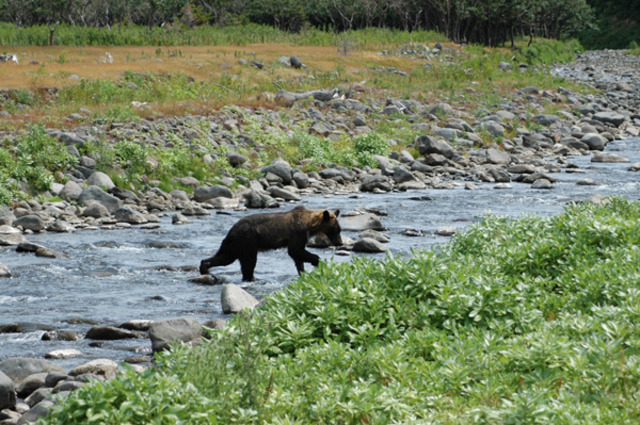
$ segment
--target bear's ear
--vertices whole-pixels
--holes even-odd
[[[340,214],[340,210],[338,209],[336,209],[334,213],[336,217],[336,219],[339,215]]]
[[[326,222],[325,223],[332,220],[333,219],[338,217],[338,214],[340,214],[340,210],[336,211],[337,215],[336,213],[335,217],[334,217],[330,210],[324,210],[322,213],[322,221]]]

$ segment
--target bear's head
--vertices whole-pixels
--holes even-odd
[[[342,241],[340,233],[341,229],[338,220],[340,210],[336,210],[335,213],[331,212],[325,209],[322,214],[322,221],[320,227],[319,233],[325,234],[334,246],[338,246],[342,245]]]

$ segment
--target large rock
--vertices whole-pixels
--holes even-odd
[[[605,112],[598,112],[593,115],[593,119],[604,123],[608,123],[618,127],[625,121],[625,116],[615,112],[603,111]]]
[[[226,314],[238,313],[245,309],[254,309],[259,303],[257,299],[236,285],[232,284],[225,284],[222,289],[221,297],[221,301],[223,312]]]
[[[149,336],[151,340],[153,352],[158,352],[169,348],[169,345],[174,342],[195,343],[200,342],[203,333],[203,329],[201,324],[195,320],[188,318],[179,318],[157,321],[152,323],[149,328]]]
[[[4,373],[0,370],[0,410],[7,409],[11,409],[15,406],[16,402],[16,394],[14,384],[12,380]]]
[[[81,186],[77,183],[69,179],[65,184],[63,188],[60,193],[60,197],[68,201],[77,201],[79,198],[83,190]]]
[[[377,190],[379,191],[388,192],[392,190],[392,185],[387,177],[382,175],[373,175],[375,176],[370,176],[364,179],[360,185],[359,190],[363,192],[372,192]]]
[[[16,219],[12,224],[15,227],[21,227],[25,230],[29,230],[35,232],[39,232],[45,229],[46,225],[43,219],[37,215],[33,214],[27,214]]]
[[[279,203],[276,200],[266,193],[256,190],[249,190],[243,194],[244,203],[247,208],[275,208],[279,207]]]
[[[12,275],[9,268],[5,265],[1,263],[0,264],[0,278],[8,278],[12,276]]]
[[[96,202],[92,202],[83,210],[81,215],[84,217],[89,217],[98,218],[109,217],[110,213],[106,206],[100,203]]]
[[[353,249],[354,252],[371,253],[377,253],[384,252],[388,250],[387,246],[373,238],[369,237],[364,237],[355,242]]]
[[[110,177],[104,173],[97,171],[91,174],[87,180],[87,184],[98,186],[104,188],[108,191],[116,187],[115,185]]]
[[[11,246],[20,244],[26,240],[24,236],[19,229],[16,228],[9,225],[0,225],[0,246]]]
[[[233,198],[233,193],[228,187],[220,185],[216,185],[212,186],[201,186],[195,189],[194,194],[194,199],[199,202],[204,202],[214,198],[222,197],[229,198]]]
[[[69,373],[70,376],[77,376],[87,374],[93,374],[106,377],[104,378],[111,378],[115,377],[118,370],[118,365],[115,361],[107,359],[96,359],[80,365],[71,370]]]
[[[262,168],[261,171],[264,174],[271,173],[281,178],[284,184],[289,184],[292,179],[292,168],[286,161],[282,160],[278,160],[272,164]]]
[[[114,196],[109,194],[103,190],[99,187],[94,185],[89,187],[82,192],[78,198],[78,202],[82,205],[87,206],[94,202],[101,204],[106,207],[109,212],[112,213],[122,207],[122,201],[118,198]]]
[[[24,414],[17,423],[19,425],[34,423],[40,418],[46,416],[54,405],[53,401],[49,399],[45,399],[40,402],[34,406],[26,412]]]
[[[110,326],[94,326],[86,334],[85,338],[89,339],[98,340],[110,340],[127,339],[136,338],[139,336],[135,332]]]
[[[509,153],[493,148],[488,148],[485,153],[485,162],[491,164],[509,164],[511,161],[511,157]]]
[[[298,201],[302,199],[297,189],[291,186],[282,187],[276,186],[270,186],[268,189],[270,195],[276,198],[280,198],[289,201]]]
[[[113,215],[115,219],[119,222],[123,222],[133,224],[143,224],[147,222],[146,218],[140,213],[132,209],[127,207],[123,207],[115,211]]]
[[[607,143],[607,139],[599,134],[597,133],[586,133],[581,137],[580,141],[584,143],[588,146],[590,150],[596,150],[603,151]]]
[[[375,230],[384,230],[385,228],[378,216],[371,213],[365,212],[363,213],[349,213],[340,216],[339,221],[342,230],[351,231],[362,231],[370,229]]]
[[[420,136],[415,139],[414,143],[418,149],[420,154],[425,156],[429,154],[438,154],[442,155],[447,158],[451,158],[455,152],[453,148],[450,144],[443,140],[439,140],[434,138],[430,136]]]
[[[11,357],[0,362],[0,371],[4,372],[7,376],[15,382],[19,382],[28,376],[36,373],[45,372],[58,372],[65,373],[64,369],[53,362],[41,359],[22,357]]]
[[[16,390],[18,397],[24,398],[45,385],[45,379],[49,372],[40,372],[28,376],[19,382],[17,386]]]

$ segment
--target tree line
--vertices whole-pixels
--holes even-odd
[[[0,20],[20,26],[68,24],[98,27],[107,27],[118,24],[155,26],[234,25],[251,22],[271,25],[287,31],[299,31],[308,26],[339,31],[375,26],[408,30],[423,29],[443,32],[451,41],[478,43],[493,46],[512,40],[517,36],[560,38],[572,36],[593,24],[593,11],[587,0],[0,0]]]

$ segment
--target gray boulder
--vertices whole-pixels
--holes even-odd
[[[0,362],[0,371],[4,372],[7,376],[15,382],[18,382],[30,375],[42,372],[56,372],[65,373],[64,369],[53,362],[41,359],[22,357],[11,357]]]
[[[581,137],[580,141],[584,143],[588,146],[590,150],[596,150],[603,151],[607,143],[607,139],[599,134],[597,133],[586,133]]]
[[[46,225],[43,219],[38,216],[34,214],[30,214],[19,217],[11,224],[15,227],[21,226],[25,230],[30,230],[34,232],[39,232],[45,229]]]
[[[106,206],[100,203],[96,202],[92,202],[83,210],[81,215],[84,217],[89,217],[98,218],[109,217],[110,213]]]
[[[279,207],[279,203],[273,198],[269,195],[261,191],[253,190],[249,190],[243,194],[244,203],[247,208],[274,208]]]
[[[365,178],[360,185],[359,190],[363,192],[373,192],[377,190],[380,191],[387,192],[391,191],[393,187],[389,180],[386,176],[378,175],[373,175]]]
[[[118,198],[114,196],[109,194],[103,190],[98,186],[93,185],[87,188],[88,189],[83,190],[78,199],[78,202],[82,205],[87,206],[94,202],[101,204],[106,207],[109,212],[112,213],[122,207],[122,201]]]
[[[485,153],[485,162],[491,164],[509,164],[511,161],[511,156],[509,153],[493,148],[488,148]]]
[[[294,55],[289,58],[290,66],[296,69],[299,69],[303,67],[303,64],[299,57]]]
[[[46,416],[54,405],[53,401],[49,399],[45,399],[39,403],[34,406],[26,412],[22,416],[16,424],[19,425],[34,423],[40,418]]]
[[[63,188],[60,192],[60,197],[68,201],[77,201],[79,198],[83,190],[81,186],[77,183],[72,180],[68,180],[65,184]]]
[[[593,115],[593,119],[601,122],[611,124],[618,127],[625,121],[625,116],[615,112],[611,112],[605,111],[603,112],[598,112]]]
[[[16,392],[19,398],[24,398],[45,385],[45,379],[48,373],[49,372],[40,372],[28,376],[23,379],[17,384]]]
[[[111,340],[126,339],[137,338],[139,335],[131,331],[110,326],[94,326],[89,330],[85,336],[86,339],[101,340]]]
[[[414,141],[415,146],[417,147],[421,155],[436,154],[442,155],[447,158],[451,158],[455,152],[453,148],[450,144],[445,141],[436,139],[430,136],[418,136]]]
[[[283,187],[275,186],[271,186],[267,189],[270,195],[276,198],[281,198],[288,201],[297,201],[301,200],[301,196],[296,188],[289,186]]]
[[[538,124],[544,126],[549,126],[560,121],[560,119],[558,116],[550,114],[541,114],[543,115],[538,115],[533,118],[533,121]]]
[[[118,365],[115,361],[107,359],[96,359],[75,367],[69,373],[70,376],[76,376],[88,374],[92,374],[105,377],[107,379],[115,377],[118,370]]]
[[[253,310],[259,303],[257,299],[236,285],[232,284],[225,284],[222,289],[221,298],[222,309],[225,314],[231,314],[240,312],[245,309]]]
[[[365,237],[356,241],[352,248],[354,252],[371,253],[377,253],[384,252],[388,250],[387,246],[380,242],[375,239],[369,237]]]
[[[115,211],[114,218],[119,222],[123,222],[133,224],[143,224],[147,222],[146,218],[140,213],[127,207],[123,207]]]
[[[233,197],[233,193],[228,187],[220,185],[216,185],[212,186],[201,186],[195,189],[194,194],[194,199],[199,202],[204,202],[214,198],[222,197],[231,198]]]
[[[12,275],[8,267],[5,265],[1,263],[0,264],[0,278],[7,278],[12,277]],[[1,407],[0,409],[1,411]]]
[[[203,334],[203,329],[201,324],[195,320],[188,318],[179,318],[157,321],[152,323],[149,328],[149,336],[151,340],[153,352],[157,352],[168,349],[170,344],[174,342],[193,343],[199,343]]]
[[[262,168],[261,171],[264,174],[272,173],[282,179],[283,183],[287,185],[291,183],[292,177],[292,168],[286,161],[282,160],[277,160],[274,164]]]
[[[591,162],[602,163],[627,163],[631,161],[629,159],[621,155],[613,154],[609,154],[602,152],[596,152],[591,159]]]
[[[104,173],[97,171],[91,174],[87,180],[87,184],[98,186],[107,190],[114,189],[115,185],[110,177]]]
[[[351,231],[362,231],[370,229],[375,230],[385,230],[385,228],[378,216],[374,214],[366,212],[360,213],[359,211],[354,213],[347,213],[340,216],[339,221],[342,230]]]
[[[16,402],[16,394],[14,384],[12,380],[4,373],[0,370],[0,410],[7,409],[11,409],[15,406]]]

